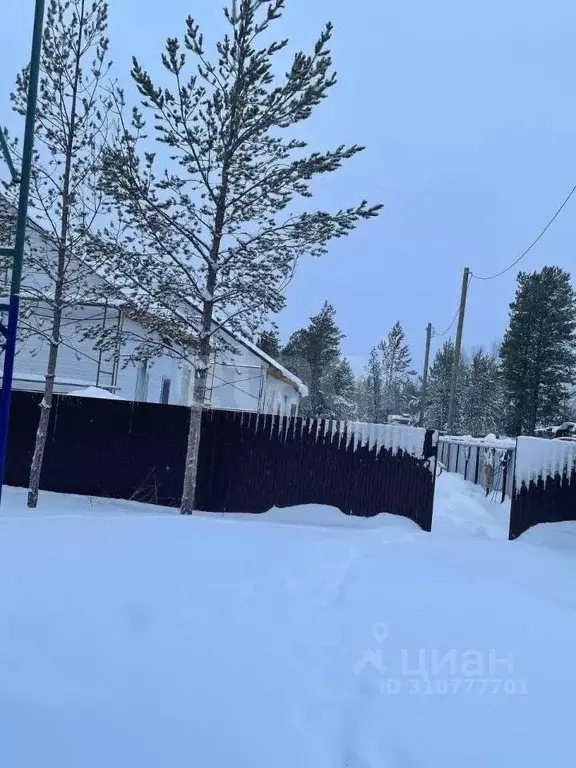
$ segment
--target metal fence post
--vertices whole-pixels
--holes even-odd
[[[45,0],[36,0],[30,62],[27,101],[20,181],[19,199],[14,249],[3,249],[5,253],[10,250],[13,257],[12,277],[9,304],[2,306],[3,310],[8,312],[8,324],[2,331],[5,338],[4,364],[0,400],[0,501],[4,482],[14,362],[22,271],[26,233],[29,192],[32,169],[35,121],[42,41]]]

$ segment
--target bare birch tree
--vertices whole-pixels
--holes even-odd
[[[104,0],[50,0],[47,9],[43,42],[36,123],[35,150],[30,202],[32,214],[47,234],[39,240],[29,236],[26,258],[26,272],[35,276],[25,280],[24,293],[23,331],[34,334],[49,346],[46,376],[29,482],[28,507],[36,507],[60,347],[62,343],[66,309],[81,304],[90,298],[85,266],[78,260],[88,232],[102,210],[103,197],[96,184],[97,172],[109,127],[112,102],[107,84],[109,72],[107,26],[108,5]],[[14,110],[21,115],[25,114],[28,74],[26,68],[18,77],[12,100]],[[18,152],[18,142],[12,142],[13,151]],[[10,200],[11,189],[6,187],[6,195]]]

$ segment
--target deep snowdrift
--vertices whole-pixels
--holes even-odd
[[[437,480],[432,530],[436,533],[447,534],[469,534],[485,536],[496,539],[507,539],[509,534],[510,504],[509,498],[503,504],[499,500],[491,501],[480,486],[467,482],[458,474],[443,472]]]
[[[573,765],[573,693],[576,680],[576,560],[572,551],[489,538],[502,510],[493,511],[462,481],[441,479],[438,503],[443,512],[436,535],[423,534],[409,522],[382,515],[380,527],[361,529],[278,524],[259,517],[258,523],[200,516],[187,518],[134,504],[42,495],[43,512],[25,511],[23,491],[11,492],[0,516],[0,755],[9,768],[158,768],[231,768],[499,768]],[[450,508],[458,519],[445,536]]]

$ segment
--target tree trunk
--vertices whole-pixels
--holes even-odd
[[[240,58],[238,64],[238,72],[231,95],[230,132],[223,162],[220,188],[217,199],[214,220],[213,236],[207,266],[205,293],[207,298],[203,300],[200,339],[194,389],[193,403],[191,407],[183,490],[180,510],[181,514],[191,515],[195,508],[202,413],[204,404],[208,372],[212,347],[211,338],[214,310],[214,298],[218,275],[218,262],[225,221],[229,181],[229,170],[234,144],[238,135],[239,127],[237,120],[239,106],[239,98],[244,78],[244,59],[246,52],[243,41],[238,43],[240,47]],[[234,17],[237,11],[233,8]]]
[[[181,514],[191,515],[195,509],[196,491],[201,430],[202,411],[204,405],[211,350],[211,335],[214,306],[212,301],[205,301],[203,307],[201,325],[200,341],[193,394],[193,403],[190,410],[190,422],[188,436],[182,497],[180,510]],[[213,267],[209,267],[206,282],[206,288],[208,295],[213,296],[217,278],[217,273]],[[220,235],[213,244],[214,262],[220,245]]]
[[[32,508],[37,508],[40,481],[53,396],[59,346],[57,342],[60,332],[62,310],[58,308],[54,311],[53,338],[50,348],[45,384],[44,394],[40,409],[40,415],[30,473],[27,507]]]
[[[53,395],[59,346],[63,309],[70,214],[71,205],[70,188],[77,120],[78,91],[81,73],[82,46],[85,20],[85,0],[82,0],[79,15],[79,22],[75,63],[68,130],[66,137],[66,147],[65,164],[62,180],[62,205],[58,251],[57,274],[54,292],[54,303],[50,350],[46,376],[44,393],[30,474],[29,489],[27,504],[29,508],[37,507],[40,480]]]
[[[195,509],[196,495],[196,488],[198,469],[202,413],[205,396],[209,361],[209,348],[207,355],[199,355],[199,364],[196,371],[194,387],[193,403],[190,410],[190,422],[188,435],[187,448],[181,505],[181,514],[191,515]]]

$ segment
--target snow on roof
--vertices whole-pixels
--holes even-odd
[[[102,399],[106,399],[121,400],[124,399],[104,389],[93,386],[68,392],[66,396],[83,397]]]
[[[244,338],[238,336],[226,330],[227,333],[274,368],[293,384],[300,393],[302,397],[308,396],[309,392],[307,385],[274,359],[261,350],[258,346]]]

